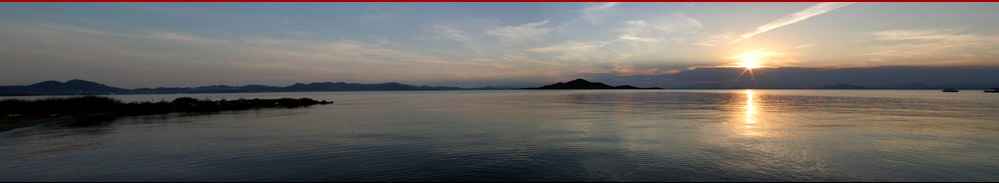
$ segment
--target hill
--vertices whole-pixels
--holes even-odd
[[[370,84],[359,83],[329,82],[298,83],[287,86],[250,85],[238,86],[217,85],[193,87],[167,87],[126,89],[114,87],[90,81],[76,79],[65,82],[53,81],[45,81],[29,85],[19,86],[0,86],[0,96],[48,95],[92,95],[115,94],[160,94],[183,93],[238,93],[261,92],[297,92],[320,91],[382,91],[405,90],[458,90],[464,88],[452,87],[428,86],[421,86],[411,85],[394,82]]]
[[[603,83],[597,82],[592,82],[582,79],[577,79],[567,82],[560,82],[553,84],[535,88],[524,88],[527,89],[662,89],[660,88],[644,88],[636,87],[628,85],[612,86]]]

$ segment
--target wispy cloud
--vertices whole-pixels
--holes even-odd
[[[815,44],[807,43],[805,44],[801,44],[794,47],[796,49],[803,49],[810,48],[815,46]]]
[[[703,24],[698,20],[683,14],[678,13],[671,16],[660,17],[650,20],[633,20],[627,21],[614,32],[619,32],[618,39],[628,41],[652,43],[659,42],[674,41],[693,36],[703,28]]]
[[[724,43],[727,41],[732,40],[736,35],[732,33],[722,33],[724,34],[720,34],[712,35],[702,38],[703,39],[692,44],[705,47],[714,47]]]
[[[44,29],[56,30],[63,31],[74,32],[90,34],[97,35],[106,35],[110,33],[108,32],[89,28],[70,25],[62,24],[41,24],[40,27]]]
[[[198,38],[193,35],[187,33],[169,32],[153,32],[148,35],[149,39],[150,38],[162,40],[175,41],[179,41],[192,42],[200,40],[204,40],[199,38]]]
[[[549,20],[542,20],[544,21],[533,22],[515,26],[505,26],[486,31],[486,34],[500,38],[501,41],[509,42],[513,42],[531,40],[537,40],[552,31],[552,28],[544,27],[545,25],[549,23]]]
[[[757,26],[756,30],[742,35],[732,43],[737,42],[742,40],[749,39],[757,35],[785,26],[799,22],[810,18],[816,16],[827,13],[834,10],[847,6],[854,3],[833,3],[830,2],[826,3],[820,3],[810,7],[804,10],[791,14],[785,16],[758,27]]]
[[[603,21],[603,17],[602,13],[604,13],[619,4],[615,2],[608,2],[597,5],[587,7],[582,10],[582,18],[588,22],[592,24],[598,24]]]
[[[873,33],[873,34],[877,40],[892,41],[960,41],[964,42],[969,41],[973,41],[980,38],[978,36],[967,34],[962,34],[957,31],[951,30],[887,30]]]
[[[583,10],[587,11],[595,11],[608,9],[613,7],[617,5],[619,3],[615,2],[609,2],[605,3],[595,6],[588,7]]]
[[[990,54],[985,50],[990,50],[992,46],[999,45],[999,37],[994,36],[966,33],[958,30],[946,29],[942,30],[924,29],[895,29],[875,32],[871,34],[876,42],[873,51],[865,55],[877,57],[873,60],[886,61],[895,61],[891,58],[902,59],[910,59],[915,58],[931,60],[935,62],[948,61],[975,61],[988,60],[988,58],[994,58],[995,54]]]
[[[597,41],[569,41],[549,46],[527,49],[527,51],[536,53],[551,54],[555,55],[555,59],[566,61],[579,61],[600,60],[604,60],[611,57],[611,55],[607,53],[607,47],[611,42]]]
[[[271,81],[326,81],[331,79],[366,82],[387,81],[435,81],[537,76],[537,71],[519,71],[517,67],[501,68],[510,62],[481,63],[469,62],[462,58],[452,58],[372,41],[350,40],[293,39],[253,35],[236,38],[213,37],[202,34],[170,30],[138,31],[100,29],[62,25],[25,25],[17,28],[0,30],[0,38],[17,47],[0,47],[0,55],[33,62],[28,68],[56,65],[78,65],[53,69],[41,76],[24,75],[27,79],[44,77],[61,78],[97,77],[80,71],[106,72],[105,78],[125,78],[136,75],[142,75],[153,80],[131,81],[134,86],[142,86],[144,82],[156,81],[162,83],[207,84]],[[12,71],[10,69],[0,69],[0,73]]]
[[[451,40],[459,42],[466,42],[470,40],[469,36],[463,31],[452,26],[444,25],[433,25],[428,31],[432,33],[439,37],[439,38]]]

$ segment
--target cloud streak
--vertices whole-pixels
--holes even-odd
[[[816,16],[827,13],[834,10],[847,6],[854,3],[834,3],[828,2],[826,3],[820,3],[810,7],[806,9],[780,18],[758,27],[755,31],[743,34],[737,39],[731,43],[735,43],[747,39],[749,39],[757,35],[785,26],[799,22],[810,18]]]
[[[986,61],[996,58],[997,54],[991,53],[985,50],[993,50],[995,45],[999,45],[999,36],[967,33],[962,31],[947,29],[940,30],[930,29],[896,29],[875,32],[871,34],[876,42],[872,42],[873,51],[865,55],[873,56],[872,61],[885,63],[898,62],[903,59],[911,62],[914,59],[918,59],[924,64],[991,64]]]
[[[49,79],[62,80],[69,78],[78,78],[109,81],[116,85],[132,87],[148,87],[152,81],[161,85],[202,85],[206,84],[277,83],[338,80],[345,81],[368,82],[398,81],[419,84],[430,81],[456,81],[539,77],[539,70],[551,68],[533,65],[523,66],[540,68],[523,71],[520,59],[504,62],[493,61],[469,62],[466,57],[452,58],[402,47],[378,44],[372,41],[345,39],[332,40],[314,39],[294,39],[265,36],[245,36],[238,38],[225,38],[209,37],[199,34],[171,30],[139,31],[96,29],[55,24],[42,26],[30,24],[20,24],[16,28],[0,30],[0,39],[17,46],[0,46],[0,55],[11,60],[19,60],[18,67],[0,68],[0,82],[36,81]],[[138,80],[133,78],[137,75],[144,76]]]
[[[551,32],[553,29],[544,26],[549,23],[549,19],[537,22],[533,22],[515,26],[505,26],[501,27],[491,30],[486,31],[486,35],[494,36],[498,38],[502,41],[509,42],[514,42],[530,40],[539,40],[543,36]]]
[[[582,18],[588,22],[592,24],[598,24],[603,21],[603,17],[602,13],[604,13],[614,7],[620,3],[612,2],[607,2],[599,5],[587,7],[582,10]]]
[[[435,25],[430,28],[429,32],[434,33],[437,37],[445,39],[464,43],[469,41],[472,39],[465,32],[459,29],[446,25]]]

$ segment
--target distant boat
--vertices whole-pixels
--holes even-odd
[[[999,88],[993,88],[989,89],[987,89],[983,92],[988,93],[999,93]]]
[[[948,89],[943,89],[942,92],[959,92],[959,90],[954,88],[946,88]]]

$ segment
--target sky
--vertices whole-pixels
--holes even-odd
[[[704,68],[745,66],[746,60],[753,60],[763,67],[853,68],[899,66],[938,67],[993,67],[999,64],[999,4],[991,3],[454,3],[421,3],[241,4],[219,3],[183,4],[94,4],[22,4],[0,4],[0,85],[24,85],[46,80],[84,79],[126,88],[169,86],[232,85],[255,84],[286,85],[298,82],[342,81],[370,83],[385,82],[473,87],[488,86],[514,86],[563,81],[586,76],[616,77],[667,76]]]

